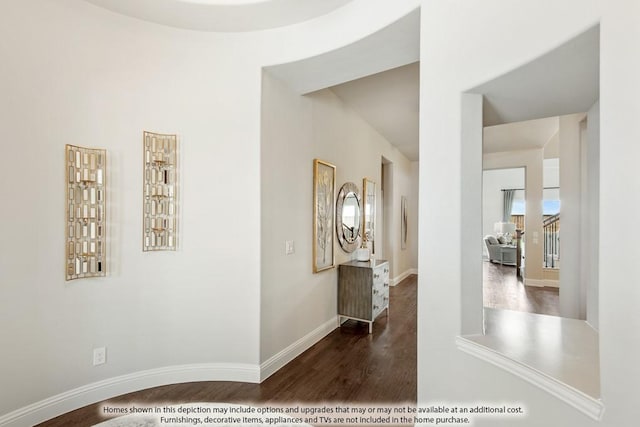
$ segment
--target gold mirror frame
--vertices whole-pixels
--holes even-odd
[[[356,184],[351,182],[346,182],[341,188],[338,194],[336,204],[336,232],[338,239],[338,241],[345,252],[350,253],[360,246],[360,244],[362,237],[362,203],[360,191]],[[342,217],[343,207],[345,199],[352,193],[358,202],[358,223],[356,237],[353,241],[349,241],[346,237],[344,233]]]
[[[405,196],[401,196],[401,249],[403,250],[407,248],[408,224],[407,203],[407,199]]]
[[[371,251],[371,255],[375,253],[375,231],[376,209],[376,183],[372,179],[364,177],[363,180],[363,229],[362,233],[363,239],[363,243],[368,245]]]

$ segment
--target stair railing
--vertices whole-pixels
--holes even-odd
[[[544,268],[559,268],[559,255],[560,239],[559,235],[560,223],[560,214],[558,214],[548,217],[543,220],[544,248]]]

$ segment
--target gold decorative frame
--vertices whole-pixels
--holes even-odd
[[[362,239],[363,220],[362,215],[362,203],[360,191],[356,184],[352,182],[347,182],[341,188],[338,193],[336,203],[336,213],[335,217],[336,227],[336,233],[340,247],[347,253],[351,253],[360,246]],[[345,201],[348,199],[354,199],[357,206],[357,225],[350,227],[343,223],[344,219],[344,214]]]
[[[66,214],[65,241],[66,250],[65,273],[66,280],[106,276],[106,150],[87,148],[70,145],[65,145]]]
[[[177,183],[178,179],[177,158],[177,135],[161,134],[143,131],[143,236],[142,241],[143,251],[175,251],[177,247],[178,232],[177,227]]]
[[[315,273],[335,267],[334,236],[333,231],[335,191],[335,186],[336,166],[318,159],[314,159],[313,178],[313,273]]]
[[[401,249],[405,250],[407,246],[408,228],[408,223],[407,204],[407,200],[405,196],[401,196]]]
[[[363,180],[363,230],[362,234],[364,243],[370,244],[371,253],[375,254],[375,230],[376,208],[376,183],[372,179],[364,177]]]

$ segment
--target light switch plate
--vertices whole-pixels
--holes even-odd
[[[287,240],[289,241],[285,241],[285,253],[286,255],[290,255],[294,253],[295,251],[294,245],[294,241],[292,240]]]

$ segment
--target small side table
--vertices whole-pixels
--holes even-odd
[[[514,263],[512,264],[516,264],[517,246],[506,245],[500,247],[500,264],[504,266],[504,257],[505,253],[509,254],[508,259],[513,259],[513,261],[510,261],[509,264]]]

